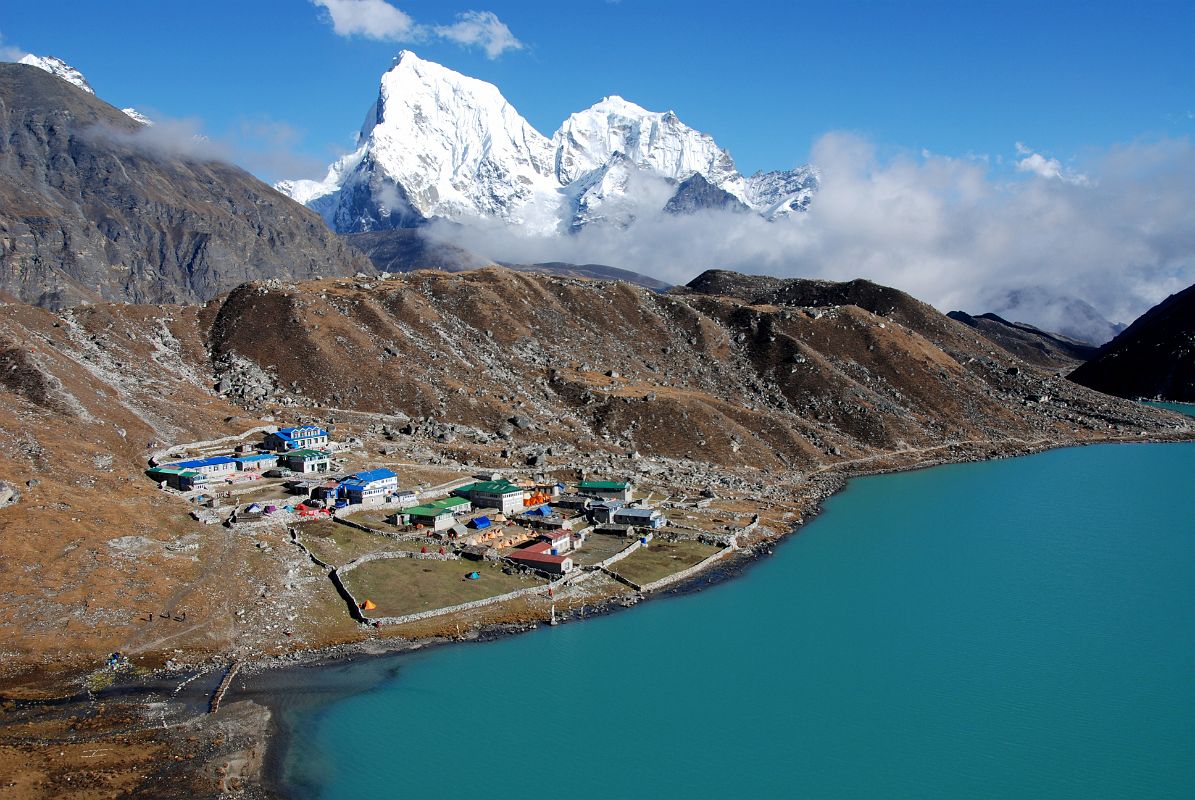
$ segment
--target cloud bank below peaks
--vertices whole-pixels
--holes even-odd
[[[880,157],[873,142],[851,133],[829,133],[816,142],[811,159],[822,171],[821,189],[807,212],[771,223],[755,216],[709,210],[684,217],[658,213],[640,215],[630,227],[592,225],[573,235],[532,236],[494,222],[465,226],[433,225],[428,233],[497,261],[604,263],[682,284],[709,267],[754,273],[844,280],[860,277],[900,288],[946,311],[957,308],[977,313],[1007,307],[1009,294],[1040,299],[1042,308],[1057,306],[1042,298],[1070,298],[1086,302],[1112,322],[1128,322],[1167,295],[1195,282],[1195,149],[1187,139],[1137,142],[1108,149],[1085,160],[1082,173],[1065,170],[1059,162],[1021,148],[1011,170],[982,158],[955,158],[930,154]],[[1059,321],[1025,302],[1021,321],[1059,328]]]

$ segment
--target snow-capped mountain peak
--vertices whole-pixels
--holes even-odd
[[[718,146],[713,138],[682,123],[673,111],[652,112],[617,95],[604,98],[586,110],[572,114],[552,137],[555,150],[555,174],[562,184],[568,184],[604,164],[616,153],[623,153],[633,165],[669,179],[680,181],[700,172],[710,183],[744,200],[746,186],[729,153]]]
[[[378,95],[361,128],[357,150],[334,163],[323,181],[296,181],[279,183],[279,190],[319,210],[336,230],[366,230],[402,226],[433,217],[495,217],[514,223],[527,222],[521,211],[531,200],[542,198],[554,204],[557,184],[552,174],[552,144],[521,117],[494,85],[461,74],[404,50],[381,78]]]
[[[360,129],[355,150],[331,164],[324,179],[281,181],[275,188],[319,212],[335,231],[351,232],[413,226],[438,217],[462,221],[472,218],[496,219],[540,233],[574,230],[593,224],[627,226],[642,216],[661,212],[686,213],[703,208],[751,208],[772,219],[807,207],[817,176],[805,168],[744,179],[730,155],[709,136],[684,124],[674,111],[652,112],[618,95],[606,96],[586,110],[571,115],[549,140],[516,112],[495,85],[462,74],[403,50],[380,79],[378,93]]]
[[[82,74],[76,69],[57,57],[51,56],[38,56],[31,54],[26,54],[17,62],[19,63],[39,68],[91,94],[96,94]]]
[[[749,205],[755,209],[766,219],[775,220],[796,212],[806,211],[820,186],[821,174],[816,168],[806,165],[791,170],[758,172],[748,178],[746,199]]]

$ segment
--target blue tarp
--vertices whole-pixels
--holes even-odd
[[[469,521],[467,525],[475,529],[482,529],[490,527],[491,523],[490,519],[486,516],[481,516]]]

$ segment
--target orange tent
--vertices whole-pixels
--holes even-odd
[[[373,610],[377,607],[375,603],[368,599],[367,599],[359,606],[364,610]]]

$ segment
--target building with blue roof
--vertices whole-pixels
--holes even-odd
[[[346,477],[339,482],[339,495],[353,504],[367,503],[380,501],[388,494],[395,492],[398,486],[398,477],[392,470],[382,468],[364,471]]]
[[[282,428],[275,432],[267,435],[265,439],[265,446],[271,450],[284,453],[295,450],[317,448],[326,446],[329,441],[328,431],[318,426],[311,425]]]
[[[165,466],[192,471],[203,475],[208,478],[223,476],[235,472],[237,468],[236,460],[227,456],[218,456],[201,459],[194,459],[172,463]]]
[[[245,471],[257,471],[274,468],[278,463],[278,455],[271,453],[261,453],[263,454],[241,455],[235,456],[234,459],[238,470]]]

